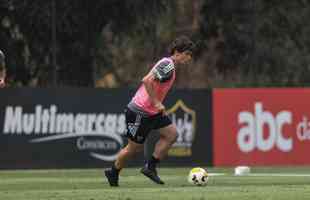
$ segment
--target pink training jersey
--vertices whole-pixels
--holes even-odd
[[[175,78],[175,71],[174,64],[172,59],[168,57],[165,57],[160,60],[156,63],[152,69],[152,71],[158,81],[155,81],[153,86],[155,91],[156,96],[160,102],[164,102],[163,101],[174,82]],[[154,105],[153,105],[147,92],[144,85],[142,84],[137,91],[134,97],[133,96],[132,102],[142,110],[150,115],[154,115],[159,113],[159,112]]]

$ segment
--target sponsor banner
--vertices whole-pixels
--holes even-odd
[[[123,111],[130,95],[130,92],[126,90],[114,91],[110,90],[80,89],[4,89],[0,91],[0,156],[0,168],[13,168],[78,167],[86,167],[101,166],[106,163],[115,160],[117,154],[126,143],[124,135],[126,130],[125,116]]]
[[[309,105],[310,99],[310,89],[294,89],[215,89],[213,92],[213,120],[214,166],[221,166],[248,165],[310,165],[310,157],[306,156],[310,149],[310,109]]]
[[[177,129],[178,135],[177,141],[172,146],[168,153],[168,164],[173,163],[179,163],[183,165],[211,165],[212,157],[212,136],[211,132],[212,128],[211,96],[211,90],[178,90],[171,93],[168,97],[165,103],[167,110],[167,112]]]
[[[125,137],[126,129],[124,110],[134,91],[125,89],[110,90],[96,89],[4,89],[0,91],[0,168],[47,168],[80,167],[103,167],[115,160],[118,152],[128,142]],[[191,147],[194,142],[194,125],[197,120],[191,107],[198,109],[205,104],[207,93],[202,91],[191,94],[191,98],[187,97],[188,93],[175,91],[168,99],[167,106],[172,108],[169,112],[180,133],[178,141],[171,151],[166,162],[174,164],[175,160],[185,164],[190,161],[202,157],[204,162],[210,162],[212,158],[201,155]],[[144,155],[140,155],[127,164],[131,166],[142,165]],[[200,137],[209,137],[207,127],[203,122],[199,129],[206,134]],[[206,114],[210,116],[210,112],[200,112],[202,119],[207,119]],[[174,94],[179,95],[177,100]],[[198,102],[197,106],[192,106]],[[178,148],[182,150],[173,150]],[[199,109],[205,111],[207,109]]]

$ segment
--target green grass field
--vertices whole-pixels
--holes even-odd
[[[167,182],[164,186],[154,184],[142,175],[140,174],[138,169],[131,168],[123,170],[120,181],[120,187],[111,189],[103,178],[101,169],[65,170],[32,170],[0,171],[0,200],[103,200],[107,199],[112,200],[157,200],[161,199],[172,200],[220,200],[224,199],[231,200],[301,200],[306,200],[310,199],[310,168],[256,168],[252,169],[253,175],[247,176],[233,176],[233,169],[228,169],[208,168],[209,173],[225,173],[224,175],[218,176],[211,176],[206,187],[191,186],[186,182],[187,174],[190,168],[161,168],[160,171],[161,178]]]

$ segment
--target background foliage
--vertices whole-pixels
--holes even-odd
[[[161,56],[166,55],[166,50],[170,42],[179,35],[184,34],[190,36],[197,42],[198,48],[197,55],[192,63],[178,70],[177,87],[188,88],[223,87],[288,86],[308,86],[310,82],[310,37],[310,2],[306,0],[190,0],[96,0],[91,1],[77,0],[50,0],[46,1],[34,0],[0,0],[0,48],[6,53],[9,81],[14,86],[51,86],[56,84],[60,86],[117,87],[136,86],[152,64]],[[53,15],[56,19],[53,25]],[[56,36],[53,40],[53,30]]]

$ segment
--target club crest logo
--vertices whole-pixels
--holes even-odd
[[[176,126],[178,134],[178,136],[177,140],[169,151],[168,154],[170,156],[183,157],[192,155],[191,147],[195,136],[196,122],[196,112],[187,106],[182,100],[178,100],[175,105],[170,108],[167,112],[167,113],[170,117],[172,121]]]

